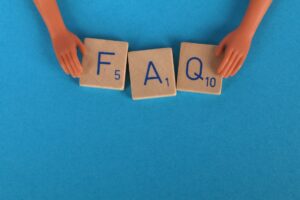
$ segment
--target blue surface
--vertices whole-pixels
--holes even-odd
[[[130,97],[130,86],[123,92],[82,88],[78,86],[78,81],[65,76],[57,64],[46,28],[31,0],[1,1],[0,38],[1,54],[0,95],[0,200],[54,200],[142,199],[269,200],[300,200],[300,83],[299,79],[300,55],[299,0],[275,1],[258,31],[245,66],[237,76],[224,82],[223,95],[219,97],[179,92],[177,98],[171,98],[133,102]],[[174,49],[176,67],[178,62],[179,46],[181,41],[216,44],[238,24],[247,6],[247,1],[225,0],[165,0],[125,0],[65,0],[59,2],[65,21],[69,28],[81,37],[91,37],[129,41],[131,50],[170,47]]]

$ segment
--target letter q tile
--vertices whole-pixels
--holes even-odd
[[[217,67],[220,62],[219,58],[215,56],[215,47],[217,46],[211,45],[200,44],[188,43],[182,43],[181,45],[180,58],[178,72],[177,87],[178,91],[185,91],[198,93],[213,94],[220,95],[222,87],[222,77],[216,73]]]

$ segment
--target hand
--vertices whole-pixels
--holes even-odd
[[[56,56],[61,66],[66,74],[70,74],[73,78],[80,77],[80,76],[82,72],[82,67],[77,55],[77,48],[78,46],[82,54],[85,54],[85,48],[83,44],[77,36],[67,30],[59,34],[53,37],[52,36],[52,41]]]
[[[251,46],[252,40],[252,36],[250,36],[247,32],[242,30],[238,28],[234,31],[225,37],[223,40],[216,49],[216,55],[219,56],[224,52],[224,57],[217,71],[222,77],[227,78],[230,76],[234,76],[240,69],[244,63],[245,61]]]

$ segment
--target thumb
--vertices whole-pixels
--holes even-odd
[[[76,36],[75,35],[75,39],[76,43],[80,50],[83,55],[85,55],[86,51],[86,49],[84,45],[80,39]]]
[[[228,38],[224,38],[221,42],[216,48],[215,54],[217,55],[215,56],[220,56],[224,50],[226,45],[227,39]]]

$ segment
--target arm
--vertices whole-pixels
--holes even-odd
[[[70,74],[74,77],[79,77],[82,71],[81,65],[77,55],[77,48],[78,46],[84,55],[85,50],[84,46],[78,37],[76,36],[68,30],[64,23],[57,4],[55,0],[33,0],[44,21],[49,31],[52,42],[55,52],[57,58],[61,66],[66,74]]]
[[[272,0],[250,0],[250,4],[247,11],[245,16],[239,27],[224,38],[222,42],[219,45],[216,50],[216,55],[219,56],[223,53],[225,54],[223,59],[218,69],[218,73],[222,75],[223,77],[227,78],[230,76],[234,76],[240,69],[245,61],[250,49],[253,37],[254,37],[255,33],[272,2]]]

